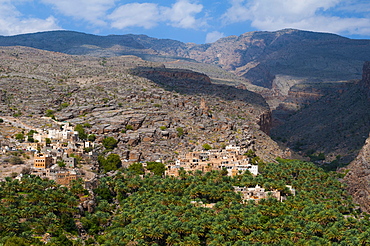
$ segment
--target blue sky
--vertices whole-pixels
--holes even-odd
[[[218,1],[186,0],[133,1],[116,0],[0,0],[0,35],[12,35],[52,30],[71,30],[100,35],[119,34],[145,34],[152,37],[176,39],[183,42],[206,43],[213,42],[224,36],[237,35],[251,31],[273,31],[288,28],[333,33],[352,38],[363,38],[370,39],[370,1],[366,0],[231,0]]]

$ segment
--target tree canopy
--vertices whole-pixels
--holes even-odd
[[[368,245],[370,241],[370,233],[368,215],[359,213],[343,186],[338,180],[343,175],[333,172],[326,172],[312,163],[293,160],[279,159],[277,163],[264,164],[260,166],[260,174],[256,176],[247,173],[231,177],[223,175],[221,171],[201,172],[188,173],[182,169],[180,177],[163,177],[159,175],[145,174],[142,163],[134,163],[126,169],[119,169],[115,176],[102,176],[94,190],[96,204],[91,212],[77,210],[78,196],[89,194],[83,188],[81,180],[74,182],[70,189],[56,185],[54,181],[45,180],[35,177],[25,176],[21,181],[9,179],[0,183],[0,199],[3,203],[0,207],[0,244],[8,245],[42,245],[40,238],[48,232],[52,239],[45,245],[82,245],[73,217],[78,215],[80,224],[88,236],[83,244],[104,245]],[[272,197],[256,201],[252,200],[243,202],[240,194],[235,192],[234,186],[253,187],[258,184],[268,190],[279,190],[287,199],[281,202]],[[147,163],[147,168],[152,171],[160,167],[158,163]],[[292,195],[286,185],[292,185],[296,190],[296,196]],[[109,155],[104,161],[111,162],[117,157]]]
[[[108,138],[104,138],[102,141],[103,146],[108,150],[113,150],[116,146],[117,148],[117,144],[118,142],[115,138],[111,137],[106,137]]]

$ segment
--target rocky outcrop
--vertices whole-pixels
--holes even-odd
[[[272,126],[272,116],[271,111],[266,111],[265,113],[261,114],[259,119],[258,124],[259,125],[261,130],[267,134],[269,134]]]
[[[347,184],[347,189],[353,197],[355,202],[359,204],[362,210],[363,211],[369,213],[370,211],[370,137],[366,141],[364,146],[354,161],[352,162],[345,168],[341,171],[348,172],[345,177],[343,181]]]
[[[369,94],[370,96],[370,61],[366,61],[363,66],[363,69],[362,78],[361,82],[364,87],[369,90],[368,96]]]
[[[184,80],[188,82],[189,83],[191,83],[191,81],[197,81],[197,83],[204,83],[211,84],[211,80],[210,79],[207,75],[188,70],[181,69],[155,68],[156,69],[150,68],[140,68],[138,69],[134,70],[138,72],[135,74],[144,77],[151,77],[158,76],[164,78],[169,78],[179,80]]]

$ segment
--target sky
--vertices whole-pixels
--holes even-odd
[[[122,34],[143,34],[157,38],[167,38],[181,41],[201,44],[214,42],[220,38],[233,35],[240,35],[246,32],[255,31],[274,31],[287,28],[332,33],[351,38],[362,39],[370,39],[370,0],[226,0],[222,1],[214,0],[160,0],[156,1],[146,0],[142,1],[112,0],[0,0],[0,35],[7,36],[20,34],[54,30],[70,30],[99,35]]]

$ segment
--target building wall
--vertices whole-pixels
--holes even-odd
[[[37,168],[49,168],[52,164],[52,156],[47,155],[40,153],[36,154],[35,153],[34,160],[34,167]]]
[[[233,146],[228,146],[227,148],[222,150],[218,149],[206,151],[201,151],[189,152],[184,155],[181,155],[178,160],[176,160],[175,164],[167,166],[166,175],[173,176],[178,176],[178,171],[182,168],[186,171],[195,171],[199,170],[203,172],[206,172],[214,170],[221,170],[224,168],[228,171],[228,175],[231,176],[237,175],[244,172],[248,170],[254,175],[258,175],[258,165],[250,165],[249,160],[246,156],[240,154],[240,148]]]

